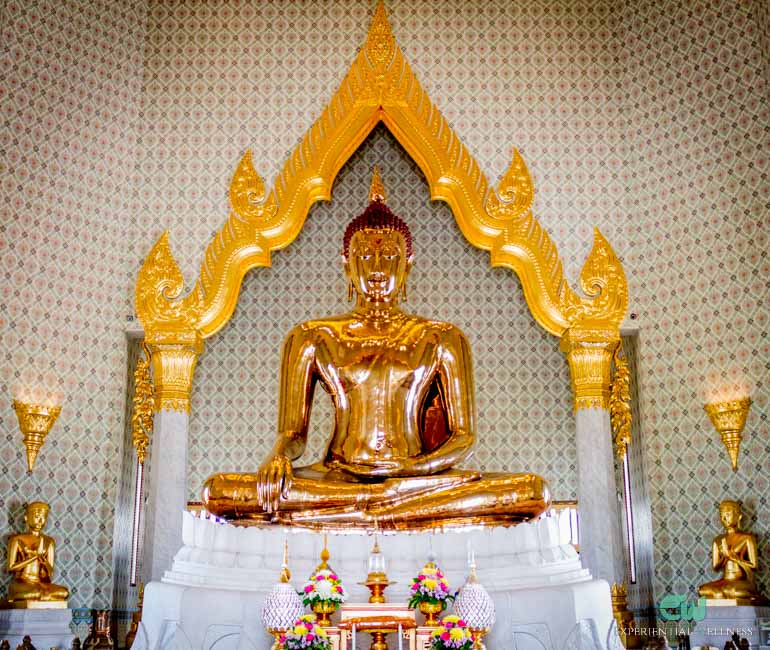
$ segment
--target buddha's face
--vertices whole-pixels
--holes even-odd
[[[739,526],[742,515],[740,509],[733,504],[722,504],[720,507],[720,518],[722,523],[725,528],[735,528]]]
[[[379,230],[365,229],[355,233],[351,238],[348,258],[345,262],[345,270],[357,292],[375,302],[387,302],[395,299],[406,278],[411,267],[411,261],[407,259],[405,242],[401,233],[391,230]]]
[[[30,506],[27,510],[25,517],[25,521],[31,530],[35,532],[41,531],[44,527],[46,523],[48,513],[47,509],[41,506]]]

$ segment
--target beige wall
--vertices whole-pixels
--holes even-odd
[[[703,3],[633,2],[624,14],[619,62],[624,74],[625,165],[621,179],[627,189],[624,210],[629,223],[627,249],[621,252],[630,277],[633,304],[642,325],[639,352],[641,411],[655,539],[656,589],[680,592],[711,579],[709,542],[720,529],[716,508],[723,498],[743,499],[748,520],[761,538],[761,557],[770,557],[770,434],[768,424],[769,375],[768,368],[768,168],[767,145],[769,120],[766,60],[759,43],[766,36],[768,22],[758,23],[750,3]],[[711,387],[734,386],[750,391],[755,402],[747,424],[738,474],[733,474],[723,447],[702,408]],[[757,574],[766,593],[770,587],[770,561]]]
[[[536,182],[536,214],[557,243],[573,286],[597,224],[622,257],[631,281],[632,309],[640,317],[641,428],[653,510],[657,592],[682,591],[706,579],[707,540],[717,532],[715,505],[724,496],[744,498],[767,553],[770,450],[768,444],[767,255],[767,61],[760,44],[768,41],[748,3],[563,2],[388,2],[394,32],[421,82],[493,181],[505,170],[512,144],[521,149]],[[69,537],[61,552],[69,583],[78,587],[76,604],[100,603],[110,593],[109,544],[120,440],[125,350],[120,334],[139,262],[166,226],[190,287],[208,240],[227,215],[227,182],[245,148],[253,148],[256,166],[270,184],[288,154],[331,96],[366,34],[372,8],[369,1],[231,4],[224,2],[151,3],[145,27],[142,5],[65,5],[6,11],[3,63],[12,92],[3,98],[4,119],[3,216],[10,281],[0,299],[5,348],[0,377],[6,393],[41,345],[69,389],[64,411],[33,480],[24,477],[13,414],[0,411],[7,439],[0,446],[0,497],[7,517],[27,494],[49,498]],[[464,245],[446,207],[429,205],[422,178],[386,133],[378,130],[342,171],[331,204],[314,208],[297,243],[274,257],[274,268],[250,273],[231,326],[210,342],[197,374],[191,444],[191,493],[209,469],[259,462],[273,429],[276,355],[285,331],[292,322],[343,307],[344,285],[333,260],[342,227],[363,205],[369,167],[383,161],[395,208],[415,225],[418,258],[410,308],[458,322],[470,336],[476,358],[482,444],[477,463],[485,467],[532,468],[551,478],[565,498],[574,491],[574,457],[565,368],[554,341],[537,328],[526,310],[515,278],[486,268],[485,255]],[[740,474],[735,477],[701,407],[711,374],[717,382],[748,382],[755,397]],[[33,14],[54,38],[33,38],[21,28]],[[103,25],[98,39],[86,25]],[[63,494],[47,496],[58,482]],[[71,50],[80,41],[87,56]]]
[[[126,369],[125,320],[131,309],[127,294],[128,272],[134,265],[126,246],[133,230],[134,167],[137,159],[137,124],[142,85],[142,58],[146,19],[145,4],[60,0],[53,2],[4,2],[0,8],[0,246],[3,273],[0,295],[0,523],[1,539],[22,528],[23,505],[37,498],[51,503],[48,532],[58,540],[58,569],[55,579],[70,587],[72,607],[110,607],[112,599],[112,535],[120,459]],[[21,383],[60,388],[65,394],[62,412],[37,460],[34,473],[28,476],[18,425],[10,404],[13,387]],[[3,592],[8,578],[1,572],[2,588]]]

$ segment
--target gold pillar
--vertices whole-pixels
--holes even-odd
[[[155,398],[154,411],[170,410],[190,412],[190,399],[194,372],[198,357],[204,349],[203,340],[198,332],[174,332],[171,336],[160,332],[153,333],[152,338],[146,341],[151,353]]]
[[[618,330],[600,330],[571,328],[562,335],[560,347],[566,356],[570,369],[575,410],[593,408],[609,410],[612,362],[615,350],[620,343],[620,335]]]

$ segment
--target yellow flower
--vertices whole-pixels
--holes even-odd
[[[444,617],[443,617],[442,621],[445,622],[449,622],[456,623],[460,620],[458,616],[454,615],[449,615]]]
[[[438,581],[433,579],[427,578],[424,582],[424,584],[427,588],[431,590],[435,590],[436,589],[438,585]]]
[[[326,632],[323,628],[319,627],[315,628],[315,632],[318,636],[322,637],[326,637],[328,636]]]
[[[307,631],[304,625],[296,625],[293,630],[293,633],[297,635],[302,635],[306,634]]]
[[[464,630],[456,627],[450,630],[450,636],[451,640],[458,641],[463,640],[465,637]]]

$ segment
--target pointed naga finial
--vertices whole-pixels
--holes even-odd
[[[289,583],[291,576],[288,564],[288,539],[286,539],[284,545],[284,552],[283,556],[282,569],[280,579],[280,583]]]
[[[384,73],[392,61],[396,46],[395,39],[391,30],[383,0],[379,0],[377,4],[368,35],[365,49],[368,59],[373,65],[377,73]]]
[[[369,198],[370,202],[375,202],[386,203],[386,199],[385,190],[378,167],[374,167],[370,189]]]

